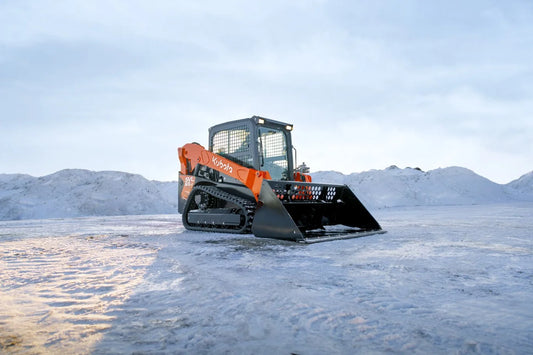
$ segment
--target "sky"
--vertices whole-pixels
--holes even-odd
[[[533,2],[529,0],[418,1],[410,0],[358,1],[295,0],[291,1],[181,1],[175,0],[53,1],[1,0],[0,5],[0,173],[24,173],[40,177],[65,168],[124,171],[163,181],[177,180],[177,148],[192,141],[207,145],[208,128],[218,123],[258,115],[294,124],[293,139],[299,162],[305,161],[312,171],[335,170],[346,174],[397,165],[428,170],[453,166],[464,166],[495,182],[505,184],[533,170]]]

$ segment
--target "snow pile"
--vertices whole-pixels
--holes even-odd
[[[14,174],[6,174],[0,175],[0,220],[77,217],[84,216],[177,213],[177,183],[150,181],[139,175],[112,171],[94,172],[86,170],[69,169],[60,171],[50,175],[37,178],[28,175]]]
[[[8,220],[42,218],[62,218],[66,217],[177,213],[178,195],[178,186],[176,182],[161,182],[148,180],[139,175],[110,171],[96,172],[85,170],[69,169],[38,178],[27,175],[17,174],[0,174],[0,220]],[[401,169],[395,166],[382,170],[374,170],[346,175],[332,171],[319,172],[311,174],[314,182],[338,184],[347,184],[367,207],[374,208],[405,206],[452,205],[462,205],[522,201],[533,201],[533,171],[506,185],[497,184],[467,169],[459,167],[451,167],[424,172],[418,169],[407,168]]]
[[[405,206],[434,205],[461,205],[506,202],[517,200],[528,200],[533,201],[533,173],[528,174],[506,185],[497,184],[465,168],[459,167],[452,167],[437,169],[426,172],[411,168],[400,169],[394,165],[384,170],[374,170],[346,175],[336,172],[327,171],[314,173],[312,177],[314,182],[345,184],[349,186],[363,203],[369,207],[375,208]]]
[[[518,179],[513,181],[506,185],[505,184],[506,191],[516,197],[517,199],[529,201],[533,201],[533,171],[524,175]]]

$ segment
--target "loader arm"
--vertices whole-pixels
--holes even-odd
[[[206,149],[198,143],[189,143],[178,149],[178,154],[181,165],[180,173],[186,175],[191,175],[198,164],[208,167],[238,180],[252,191],[254,197],[257,203],[262,187],[263,179],[270,180],[271,178],[269,171],[261,171],[245,167]]]

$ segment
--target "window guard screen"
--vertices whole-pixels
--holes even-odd
[[[213,135],[211,143],[212,151],[233,161],[244,166],[251,167],[253,166],[253,158],[250,143],[250,132],[247,126],[240,126],[233,129],[219,131]]]
[[[261,147],[260,152],[262,154],[261,161],[261,170],[268,170],[273,180],[288,180],[288,164],[287,151],[286,136],[282,131],[265,127],[261,127],[259,130]]]

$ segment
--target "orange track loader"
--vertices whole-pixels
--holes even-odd
[[[179,182],[179,209],[185,227],[190,230],[233,233],[252,233],[256,236],[308,243],[356,237],[384,232],[375,219],[346,185],[337,185],[312,183],[306,166],[295,167],[291,137],[292,125],[256,116],[250,118],[227,122],[209,128],[209,150],[196,143],[189,143],[178,149],[180,165]]]

